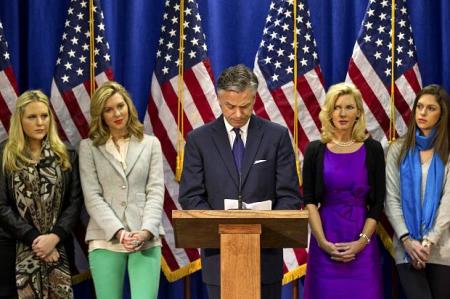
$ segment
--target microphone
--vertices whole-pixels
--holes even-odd
[[[243,206],[242,199],[242,178],[240,170],[238,173],[239,184],[238,187],[238,210],[243,210],[242,204]]]

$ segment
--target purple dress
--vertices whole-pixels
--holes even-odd
[[[323,172],[325,191],[319,212],[324,232],[327,240],[334,243],[354,241],[358,239],[365,223],[367,212],[365,198],[369,190],[367,170],[365,164],[366,150],[364,146],[352,153],[338,154],[326,149],[324,157],[324,167]],[[381,260],[375,235],[371,237],[372,241],[357,255],[355,260],[345,263],[333,261],[327,253],[320,249],[315,238],[311,234],[304,291],[304,299],[350,299],[354,298],[377,299],[382,298]]]

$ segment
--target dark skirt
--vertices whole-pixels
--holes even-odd
[[[0,262],[1,266],[0,277],[0,297],[5,296],[11,296],[16,294],[15,264],[16,248],[16,244],[14,240],[10,240],[0,239]]]

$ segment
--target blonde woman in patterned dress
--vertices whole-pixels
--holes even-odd
[[[76,151],[68,150],[58,136],[54,120],[47,96],[40,91],[34,90],[25,92],[17,100],[16,109],[11,118],[11,124],[9,132],[9,139],[0,146],[0,255],[2,259],[2,269],[0,276],[0,297],[39,298],[73,298],[69,258],[73,250],[71,231],[79,216],[82,199]]]

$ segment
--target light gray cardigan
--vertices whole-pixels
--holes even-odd
[[[400,139],[389,147],[386,162],[386,176],[387,192],[385,204],[385,212],[395,232],[393,245],[395,250],[395,259],[397,264],[403,263],[407,263],[405,252],[403,246],[397,238],[409,232],[404,220],[401,204],[400,187],[400,176],[398,162],[400,152],[404,139]],[[450,167],[450,158],[445,168],[444,187],[442,198],[437,213],[436,219],[433,227],[425,237],[434,243],[428,263],[446,265],[450,266],[450,175],[449,171]]]
[[[142,141],[132,136],[129,143],[126,160],[127,167],[125,171],[121,164],[105,149],[105,145],[94,146],[91,139],[81,140],[79,151],[80,176],[86,208],[90,217],[86,234],[86,241],[95,240],[103,240],[108,241],[114,238],[114,234],[120,229],[137,230],[145,229],[151,232],[155,237],[152,245],[160,245],[159,235],[164,234],[161,223],[164,193],[164,179],[161,144],[156,137],[145,135]]]

